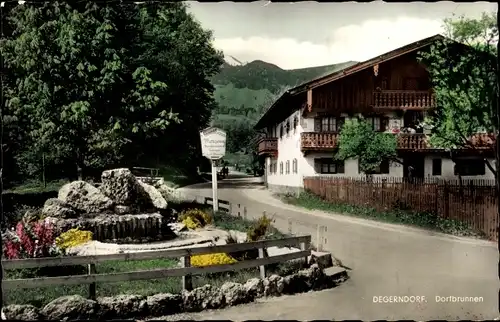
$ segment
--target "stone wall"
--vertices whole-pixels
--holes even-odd
[[[230,282],[226,282],[220,287],[215,287],[208,285],[196,288],[191,291],[185,291],[180,294],[158,294],[150,296],[132,295],[121,295],[114,297],[105,297],[99,298],[95,301],[76,295],[65,296],[56,299],[46,305],[42,308],[38,308],[31,305],[10,305],[5,307],[3,312],[8,320],[67,320],[108,319],[123,319],[153,317],[158,317],[185,312],[195,312],[210,309],[217,309],[251,302],[260,297],[275,296],[305,292],[312,290],[319,290],[334,287],[348,278],[346,273],[329,276],[315,264],[308,269],[302,270],[295,274],[283,277],[277,275],[273,275],[264,279],[255,278],[248,280],[245,284]]]

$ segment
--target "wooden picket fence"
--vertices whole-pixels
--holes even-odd
[[[363,177],[337,177],[318,176],[304,178],[304,188],[330,202],[350,204],[360,206],[367,206],[381,211],[400,208],[421,212],[429,212],[434,213],[444,218],[458,220],[467,224],[472,228],[483,232],[490,240],[497,240],[499,220],[497,212],[497,201],[495,181],[482,179],[472,180],[446,180],[430,178],[425,178],[409,180],[408,179],[391,177],[386,178],[376,177],[369,178]]]

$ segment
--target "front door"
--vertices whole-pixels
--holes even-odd
[[[404,178],[409,178],[410,176],[413,178],[424,178],[425,174],[425,159],[423,155],[420,155],[416,153],[412,153],[412,155],[403,158],[403,162],[404,166],[403,174]]]

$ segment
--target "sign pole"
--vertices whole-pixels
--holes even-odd
[[[212,182],[213,202],[213,209],[214,213],[218,211],[218,203],[217,184],[217,172],[216,161],[214,160],[211,161],[212,175]]]
[[[202,155],[211,161],[212,181],[213,205],[213,211],[216,212],[218,211],[218,203],[217,180],[218,179],[217,172],[217,161],[223,158],[226,152],[226,133],[222,130],[214,127],[210,127],[200,132],[200,136],[201,144]]]

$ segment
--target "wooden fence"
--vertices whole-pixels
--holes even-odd
[[[317,176],[304,178],[304,185],[305,189],[331,202],[371,207],[381,211],[391,209],[403,208],[421,212],[429,212],[434,213],[444,218],[458,220],[483,233],[492,240],[498,240],[498,229],[499,221],[497,213],[497,200],[495,184],[494,180],[442,180],[430,178],[409,180],[401,178],[361,178]]]
[[[218,199],[218,207],[219,211],[227,212],[228,213],[232,213],[231,204],[229,201]],[[209,197],[204,197],[204,204],[207,205],[213,205],[214,201],[213,202],[213,198]]]
[[[278,218],[287,222],[287,234],[292,237],[294,228],[292,227],[302,226],[312,228],[314,229],[316,237],[314,246],[317,251],[323,251],[326,246],[327,242],[326,234],[327,232],[327,226],[324,226],[316,224],[312,224],[308,221],[304,221],[283,216],[276,213],[269,214],[263,210],[262,215],[266,216],[268,215],[274,219]],[[225,212],[231,215],[234,215],[245,220],[249,220],[247,207],[241,204],[233,204],[227,200],[218,199],[218,207],[219,211]],[[204,200],[204,205],[213,205],[213,197],[203,197],[200,199]],[[252,218],[255,220],[256,218]]]
[[[102,283],[156,279],[170,277],[182,277],[183,289],[188,290],[192,289],[192,275],[200,275],[210,273],[233,271],[259,266],[261,279],[266,276],[265,265],[279,263],[300,258],[307,258],[311,253],[310,246],[311,240],[310,236],[297,236],[274,240],[265,240],[252,242],[191,248],[176,249],[170,250],[88,256],[77,256],[8,260],[2,260],[3,270],[45,267],[80,265],[88,265],[88,275],[81,275],[32,278],[28,279],[13,279],[3,280],[3,290],[47,287],[55,285],[68,285],[89,284],[89,298],[96,299],[96,283]],[[149,260],[166,258],[181,258],[182,267],[106,274],[97,274],[96,269],[96,264],[108,261],[127,260]],[[215,265],[200,267],[190,267],[190,256],[217,253],[230,253],[258,249],[259,258],[251,260],[240,261],[233,264]],[[298,245],[301,250],[296,252],[269,257],[266,256],[265,248],[272,246],[290,247]]]

